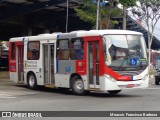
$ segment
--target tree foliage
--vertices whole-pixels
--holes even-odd
[[[105,29],[110,28],[113,24],[117,24],[117,21],[112,21],[111,18],[117,16],[121,15],[120,14],[120,9],[119,9],[116,7],[114,7],[114,3],[113,1],[115,0],[111,1],[105,5],[100,5],[100,9],[99,12],[100,14],[99,19],[99,23],[100,29]],[[82,0],[82,5],[76,8],[75,9],[77,16],[81,17],[79,18],[90,23],[95,27],[96,23],[96,18],[97,8],[97,4],[92,1],[94,0]]]
[[[87,1],[82,1],[82,5],[78,7],[75,8],[75,10],[78,17],[79,15],[80,19],[81,19],[92,24],[93,26],[95,24],[96,20],[96,9],[97,9],[95,4],[92,4],[94,3],[90,0],[85,0]]]
[[[136,1],[138,0],[119,0],[119,4],[120,3],[124,6],[128,7],[135,6],[136,5]]]

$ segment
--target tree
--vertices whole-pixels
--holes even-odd
[[[148,61],[150,66],[151,51],[151,47],[153,39],[153,33],[156,25],[160,18],[160,0],[139,0],[139,2],[138,2],[136,7],[132,8],[132,13],[136,16],[134,17],[138,17],[136,18],[140,20],[146,25],[146,28],[148,32],[148,44],[149,56]]]
[[[117,21],[113,20],[110,19],[115,16],[119,16],[120,14],[120,9],[119,9],[116,7],[114,7],[114,3],[113,2],[114,0],[104,5],[100,4],[100,8],[99,13],[100,13],[99,18],[100,29],[106,29],[110,28],[113,24],[117,24]],[[78,17],[79,15],[80,19],[81,19],[88,22],[94,26],[93,28],[95,28],[96,22],[96,16],[97,8],[97,4],[92,1],[94,0],[82,0],[82,6],[76,7],[75,10]]]
[[[136,5],[136,1],[138,0],[119,0],[119,4],[120,2],[123,6],[123,29],[126,29],[126,20],[127,8],[130,7],[135,6]]]

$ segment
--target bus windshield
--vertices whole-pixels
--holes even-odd
[[[112,69],[115,70],[119,71],[124,70],[144,70],[147,66],[147,53],[145,41],[143,36],[141,35],[104,35],[103,40],[103,47],[105,59],[105,64]]]

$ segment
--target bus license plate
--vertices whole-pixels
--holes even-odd
[[[128,83],[127,88],[132,88],[136,85],[132,84],[129,84]]]

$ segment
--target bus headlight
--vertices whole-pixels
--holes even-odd
[[[105,75],[105,77],[113,82],[117,82],[116,81],[113,77],[109,75]]]
[[[142,80],[146,80],[148,78],[148,74],[146,74],[142,79]]]

